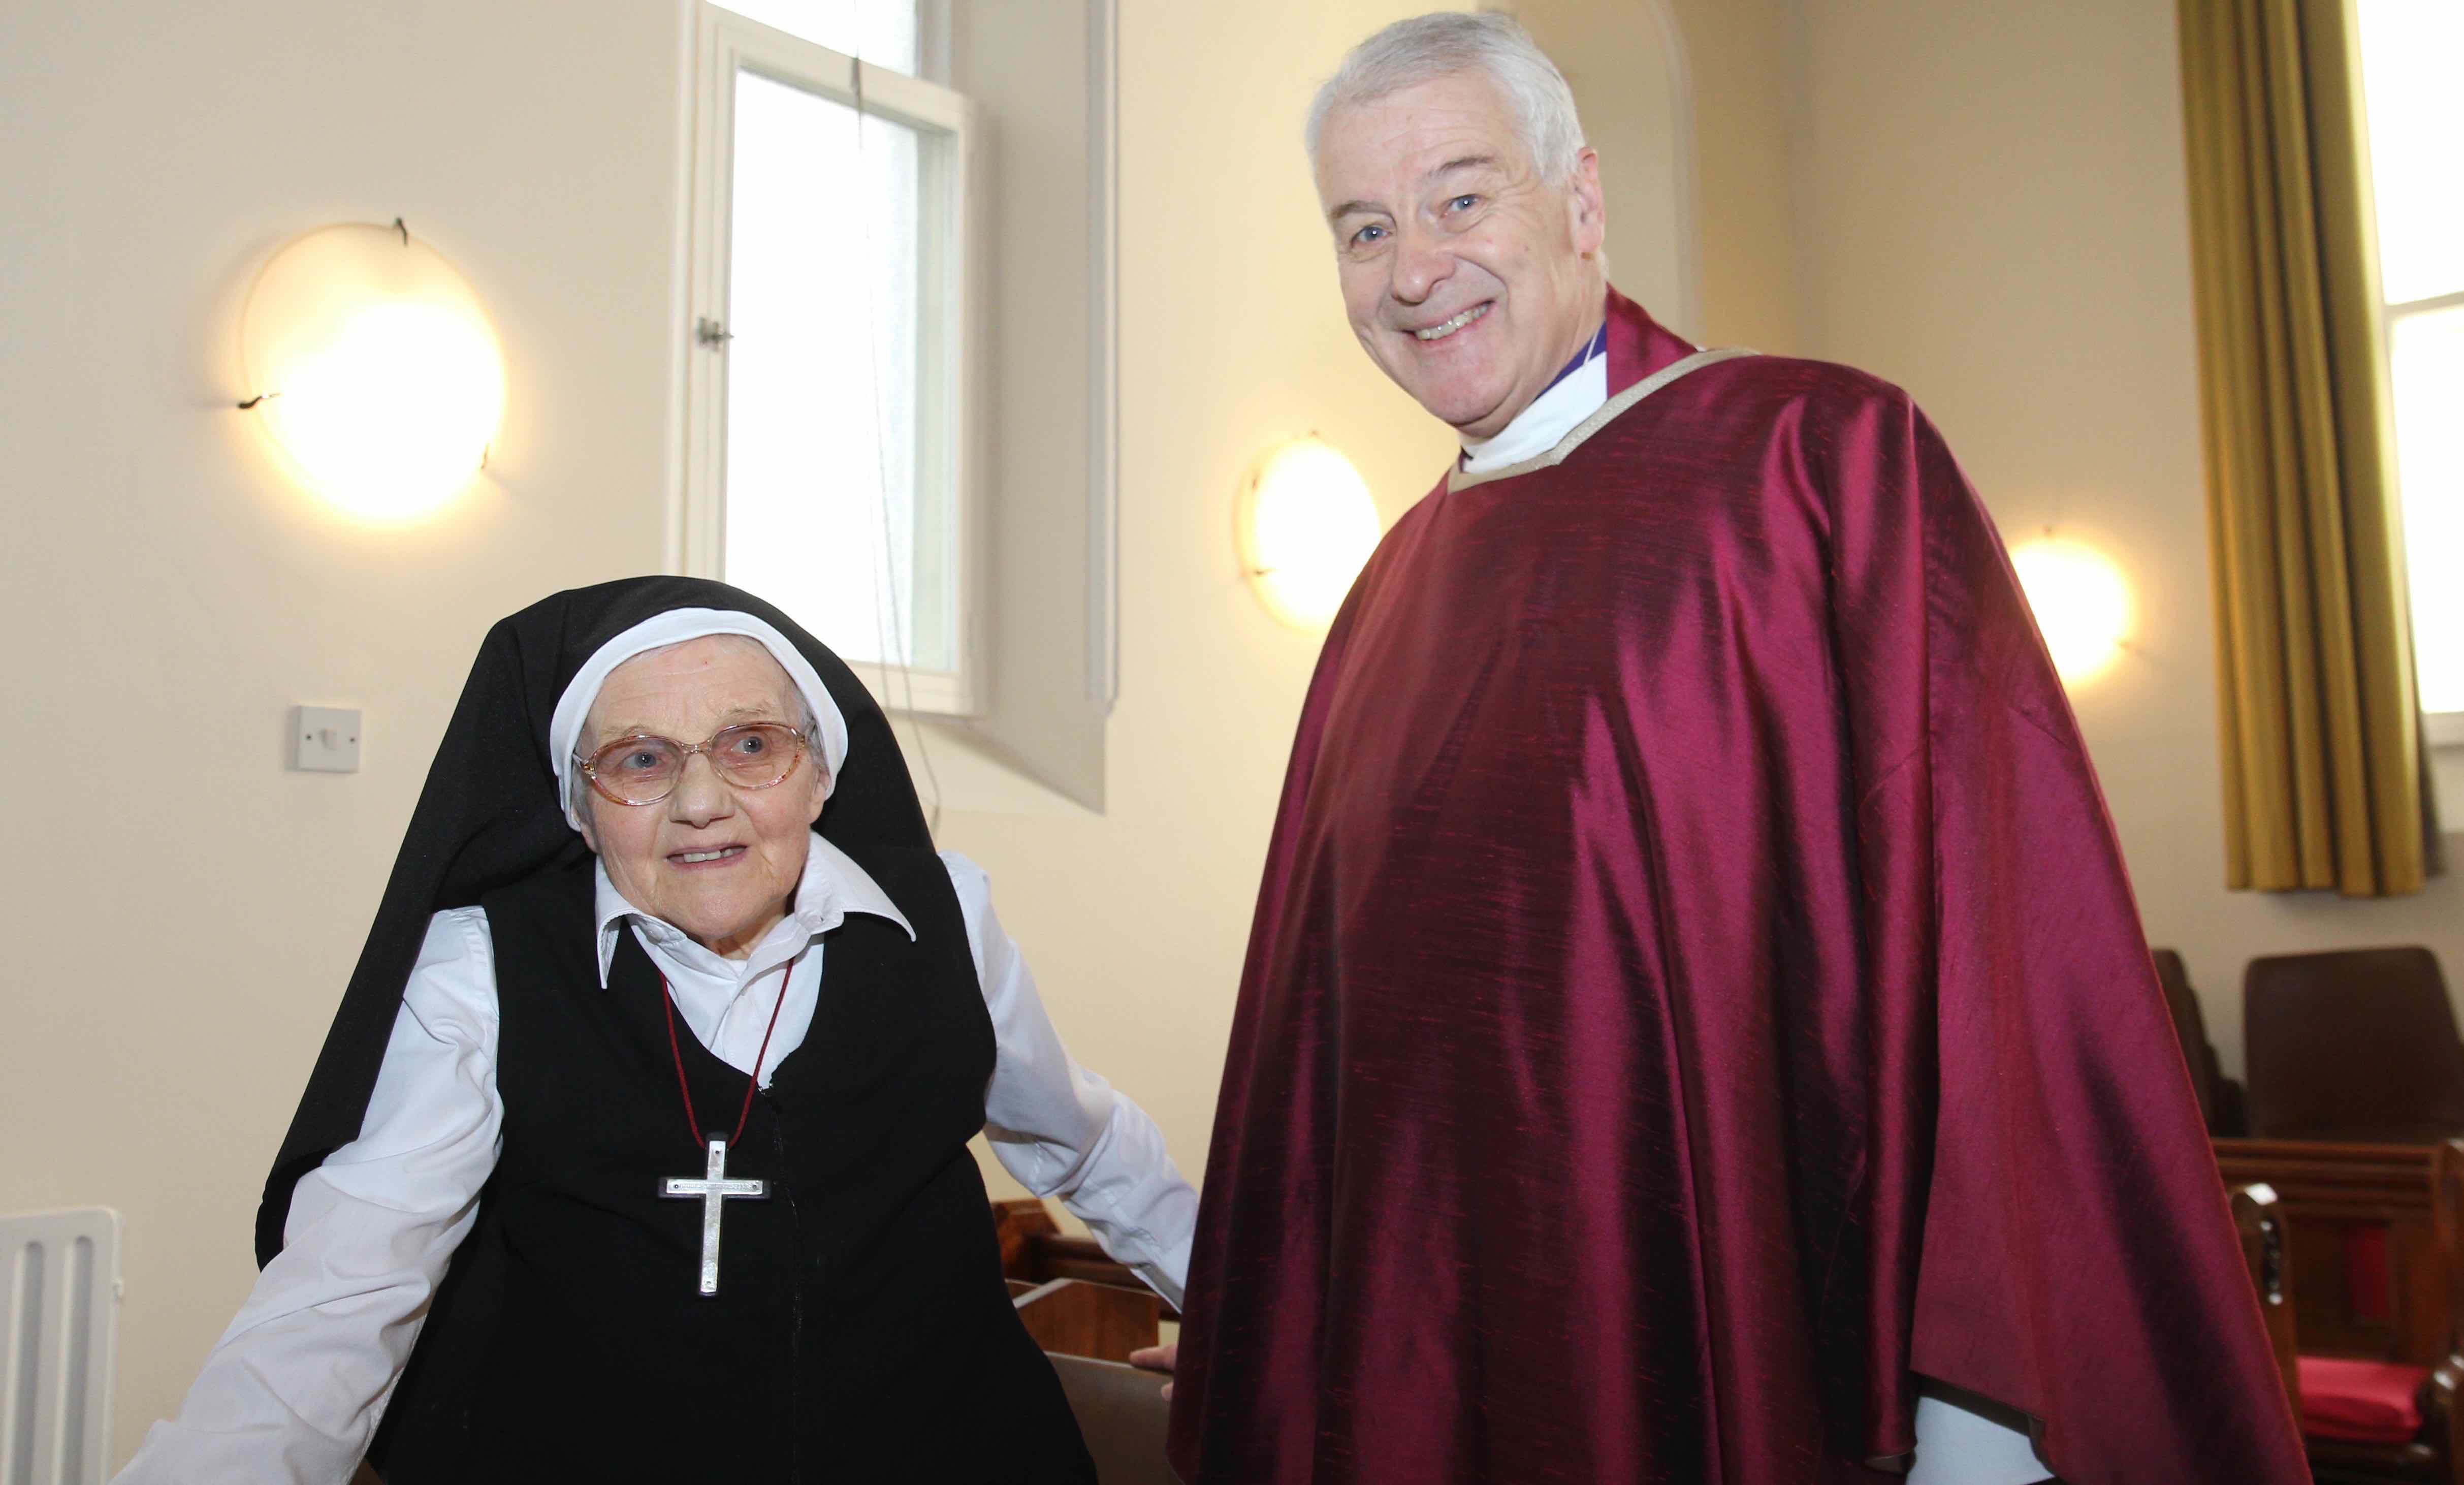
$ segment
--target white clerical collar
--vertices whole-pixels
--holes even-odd
[[[1595,348],[1578,366],[1564,373],[1509,422],[1507,427],[1488,439],[1463,439],[1461,468],[1466,474],[1480,474],[1526,460],[1550,450],[1607,401],[1608,393],[1608,366],[1604,328],[1592,344]]]
[[[602,987],[606,986],[619,936],[628,919],[649,945],[686,961],[715,971],[724,964],[724,973],[744,984],[800,953],[813,939],[839,926],[848,913],[862,913],[894,921],[913,941],[916,931],[880,886],[846,853],[814,831],[792,912],[769,932],[740,965],[727,963],[676,927],[631,905],[614,887],[602,861],[595,865],[598,964]]]

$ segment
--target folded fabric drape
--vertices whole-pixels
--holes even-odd
[[[2229,888],[2331,889],[2358,898],[2414,893],[2437,865],[2412,660],[2354,16],[2349,0],[2178,0],[2214,579]]]

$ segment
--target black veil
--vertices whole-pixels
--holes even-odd
[[[848,751],[818,827],[824,837],[862,861],[888,848],[931,848],[931,835],[888,720],[854,675],[836,655],[776,609],[746,592],[708,580],[658,575],[559,592],[496,623],[483,642],[414,810],[368,937],[266,1185],[256,1222],[255,1248],[261,1265],[280,1250],[294,1185],[335,1149],[358,1138],[407,983],[431,916],[588,854],[560,809],[548,734],[556,704],[571,678],[607,640],[658,613],[685,607],[742,611],[774,626],[809,660],[846,720]]]

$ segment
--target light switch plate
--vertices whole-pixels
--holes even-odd
[[[357,772],[360,765],[361,711],[352,709],[295,706],[291,733],[293,768],[309,771]]]

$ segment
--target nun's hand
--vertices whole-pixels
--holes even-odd
[[[1133,1351],[1128,1359],[1131,1365],[1150,1370],[1170,1373],[1176,1370],[1177,1347],[1176,1342]],[[1163,1397],[1168,1400],[1173,1396],[1173,1385],[1167,1381],[1161,1389]]]

